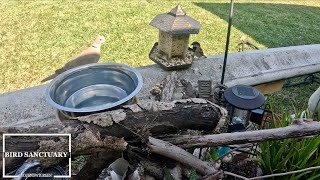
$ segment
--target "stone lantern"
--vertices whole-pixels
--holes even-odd
[[[168,13],[162,14],[157,15],[149,24],[159,29],[159,40],[153,47],[149,55],[150,59],[152,60],[167,70],[172,70],[185,68],[190,67],[194,58],[192,49],[188,47],[190,34],[195,34],[199,33],[201,25],[198,21],[186,15],[186,13],[179,4]]]

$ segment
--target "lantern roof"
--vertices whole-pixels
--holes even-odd
[[[182,8],[180,4],[179,4],[169,12],[167,13],[157,15],[150,23],[150,25],[155,27],[161,31],[171,34],[198,34],[201,26],[200,22],[186,15],[186,13]]]

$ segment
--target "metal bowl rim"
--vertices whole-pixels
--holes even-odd
[[[45,98],[50,105],[57,109],[70,112],[81,113],[86,113],[100,111],[112,108],[117,106],[126,102],[135,96],[142,88],[143,84],[143,80],[142,76],[139,71],[127,65],[122,64],[118,63],[93,63],[91,64],[84,65],[77,67],[73,68],[62,73],[52,80],[47,87],[45,93]],[[76,108],[71,108],[60,105],[54,101],[53,100],[50,95],[50,91],[54,85],[62,80],[69,75],[76,72],[93,67],[97,67],[99,66],[119,66],[122,68],[132,72],[137,76],[138,82],[137,86],[133,92],[131,93],[126,97],[120,100],[110,104],[97,106],[89,108],[78,109]]]

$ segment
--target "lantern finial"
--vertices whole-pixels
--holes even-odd
[[[170,13],[175,16],[185,16],[186,14],[186,13],[182,8],[180,4],[180,2],[176,7],[171,10]]]

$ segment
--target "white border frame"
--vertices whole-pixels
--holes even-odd
[[[3,134],[3,140],[2,138],[3,143],[3,147],[2,151],[3,155],[2,162],[3,160],[2,174],[3,178],[15,178],[20,176],[6,176],[5,173],[5,159],[4,155],[5,151],[5,137],[8,136],[68,136],[69,140],[69,154],[70,152],[69,161],[69,174],[66,176],[54,176],[54,178],[71,178],[71,134]]]

